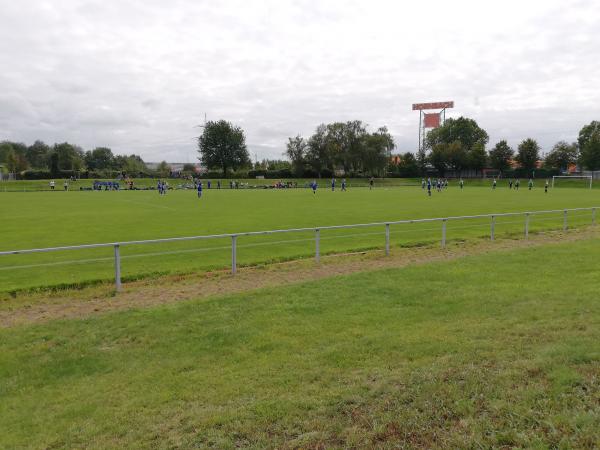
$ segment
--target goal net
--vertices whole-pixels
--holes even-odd
[[[552,176],[552,187],[558,186],[567,187],[579,187],[584,186],[592,189],[593,176],[577,176],[573,175],[571,176]]]

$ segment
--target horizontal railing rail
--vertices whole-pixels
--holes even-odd
[[[121,287],[120,247],[127,246],[197,240],[218,239],[231,238],[232,259],[231,270],[234,275],[237,269],[237,237],[255,236],[297,232],[315,232],[315,257],[318,263],[320,259],[320,231],[381,226],[385,226],[385,253],[389,256],[390,248],[390,226],[394,225],[437,222],[442,222],[441,246],[446,247],[446,225],[448,221],[491,218],[490,240],[494,240],[496,219],[500,217],[517,216],[525,216],[524,230],[526,239],[528,237],[530,216],[546,214],[563,213],[563,230],[567,231],[568,225],[567,218],[569,212],[584,211],[591,211],[591,223],[595,226],[596,218],[596,211],[599,207],[584,207],[578,208],[517,212],[493,213],[474,215],[413,219],[342,225],[336,225],[243,232],[154,239],[111,242],[28,249],[0,251],[0,256],[49,252],[114,247],[115,277],[115,284],[118,291]]]

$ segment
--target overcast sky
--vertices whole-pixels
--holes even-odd
[[[398,151],[415,151],[417,144],[418,113],[411,110],[412,102],[455,100],[455,107],[446,117],[470,116],[489,132],[491,145],[502,138],[516,146],[523,138],[534,137],[546,152],[557,140],[574,140],[581,126],[600,116],[600,1],[594,0],[412,1],[322,1],[78,0],[0,0],[0,138],[30,143],[39,138],[49,143],[68,141],[85,147],[108,146],[118,153],[138,153],[147,161],[190,162],[196,160],[196,137],[206,112],[209,120],[225,119],[244,127],[251,156],[280,158],[289,135],[309,135],[319,123],[360,119],[375,128],[386,124],[396,139]]]

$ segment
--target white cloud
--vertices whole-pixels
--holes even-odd
[[[600,21],[600,3],[593,0],[476,2],[467,0],[415,2],[373,1],[229,1],[217,2],[186,0],[158,1],[77,0],[16,2],[0,0],[0,138],[30,142],[39,138],[51,142],[68,140],[88,148],[103,145],[124,153],[141,153],[146,160],[194,160],[196,126],[207,112],[209,119],[228,119],[244,127],[251,153],[263,157],[279,157],[289,135],[310,134],[319,123],[337,120],[361,119],[375,127],[386,124],[396,137],[400,151],[414,150],[417,142],[417,115],[410,110],[411,102],[455,100],[457,106],[448,116],[469,115],[489,131],[492,142],[505,138],[514,144],[526,137],[534,137],[547,149],[558,139],[573,140],[583,124],[600,117],[600,93],[598,85],[600,36],[595,29]]]

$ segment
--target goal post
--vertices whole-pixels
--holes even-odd
[[[568,179],[573,180],[578,179],[583,180],[587,180],[588,186],[590,190],[592,188],[593,178],[592,176],[582,175],[572,175],[570,176],[553,176],[552,179],[552,188],[556,187],[555,186],[555,180],[558,179]]]

